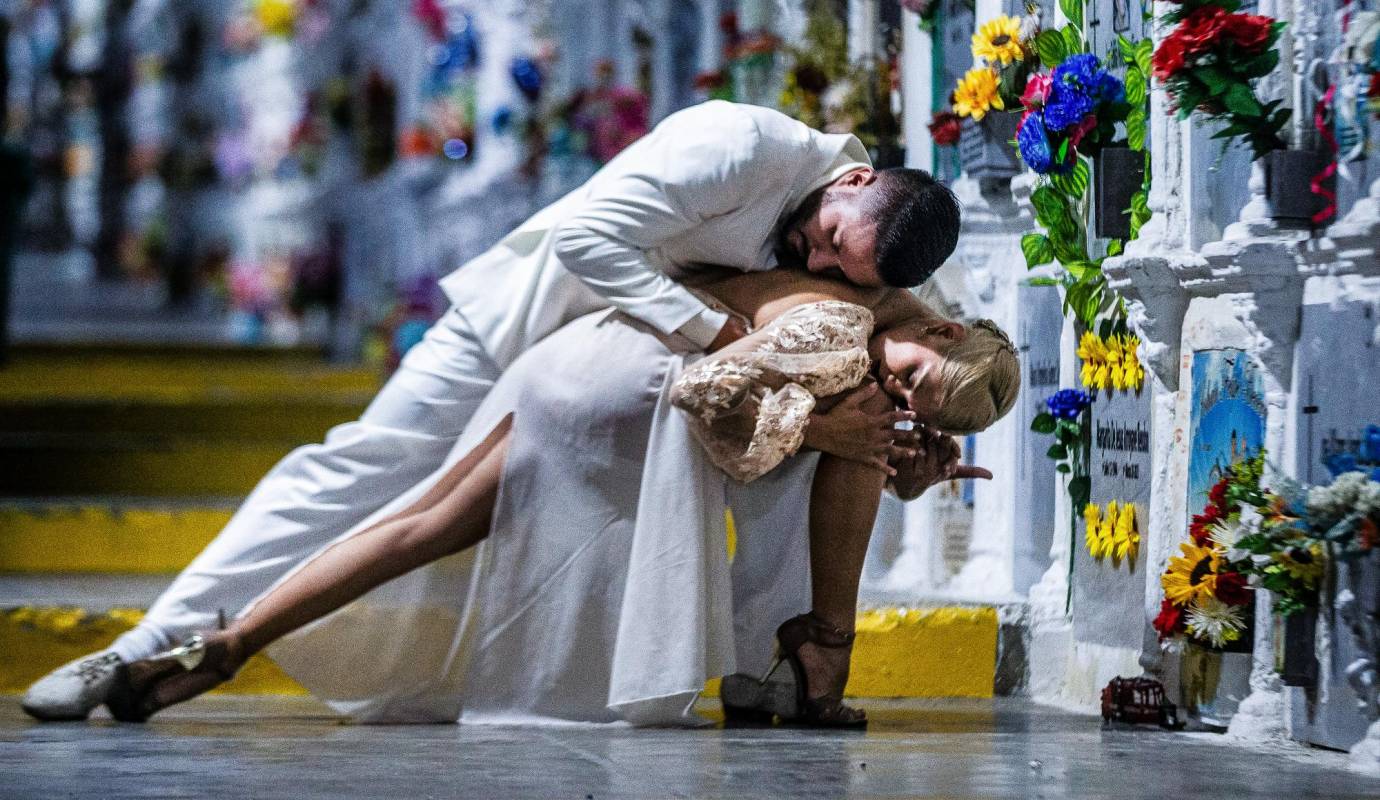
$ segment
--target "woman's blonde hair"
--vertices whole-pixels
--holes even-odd
[[[939,373],[942,399],[932,424],[949,434],[964,435],[984,430],[1010,411],[1017,398],[1021,380],[1021,371],[1015,348],[1004,331],[991,320],[981,319],[967,327],[966,337],[947,348]]]

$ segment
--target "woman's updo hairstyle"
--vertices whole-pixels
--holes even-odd
[[[939,373],[942,397],[938,412],[931,422],[934,426],[952,435],[965,435],[986,429],[1011,410],[1019,392],[1021,371],[1016,349],[1005,332],[991,320],[981,319],[967,327],[966,337],[949,347]]]

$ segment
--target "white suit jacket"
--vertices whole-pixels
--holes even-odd
[[[667,334],[708,312],[703,302],[674,280],[701,265],[719,265],[753,272],[777,266],[773,251],[776,226],[810,193],[847,171],[870,163],[865,149],[854,136],[822,134],[772,109],[712,100],[672,114],[578,188],[533,216],[493,247],[444,278],[440,284],[452,303],[469,321],[487,351],[504,369],[529,346],[575,317],[613,306]]]

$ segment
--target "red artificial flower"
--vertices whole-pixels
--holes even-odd
[[[961,130],[961,118],[957,115],[950,111],[942,111],[936,113],[928,126],[935,145],[946,146],[956,144],[960,138]]]
[[[1271,36],[1273,19],[1265,16],[1237,13],[1227,15],[1223,25],[1224,32],[1234,40],[1238,48],[1249,54],[1257,54],[1265,49]]]
[[[1097,120],[1094,114],[1088,114],[1076,125],[1068,131],[1068,138],[1070,146],[1077,147],[1085,136],[1091,131],[1097,127]]]
[[[1370,517],[1364,517],[1358,525],[1357,532],[1358,543],[1361,549],[1365,550],[1369,550],[1380,544],[1380,527],[1377,527],[1376,521]]]
[[[1028,109],[1035,109],[1042,108],[1049,95],[1052,84],[1052,75],[1047,73],[1037,73],[1029,76],[1023,93],[1020,99],[1023,105]]]
[[[1229,13],[1219,6],[1201,6],[1185,17],[1171,35],[1182,38],[1186,55],[1194,55],[1214,49],[1222,35]]]
[[[1239,573],[1233,572],[1222,572],[1217,575],[1215,596],[1224,603],[1235,606],[1246,605],[1250,600],[1250,591],[1248,587],[1246,578]]]
[[[1230,482],[1230,477],[1224,477],[1215,484],[1209,491],[1208,495],[1209,503],[1221,514],[1225,509],[1224,505]]]
[[[1158,633],[1161,641],[1172,637],[1184,631],[1184,616],[1181,608],[1174,604],[1166,597],[1162,602],[1160,611],[1153,621],[1153,626]]]
[[[1184,41],[1176,33],[1165,38],[1154,52],[1152,59],[1154,76],[1161,81],[1171,78],[1184,68],[1186,62]]]

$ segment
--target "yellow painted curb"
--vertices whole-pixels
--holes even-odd
[[[29,573],[117,573],[150,574],[179,572],[223,529],[233,513],[231,509],[203,508],[124,508],[105,506],[73,506],[27,507],[0,507],[0,571]]]
[[[21,693],[35,680],[63,663],[106,647],[121,633],[130,628],[142,618],[143,612],[132,609],[118,609],[96,614],[73,608],[14,608],[0,611],[0,693]],[[279,694],[302,695],[307,692],[265,656],[260,655],[252,658],[233,680],[215,691],[229,694]]]
[[[941,608],[925,609],[885,609],[860,613],[848,692],[849,696],[887,698],[992,697],[995,677],[998,625],[995,608]],[[123,608],[96,615],[72,608],[19,608],[0,611],[0,693],[18,693],[57,665],[105,647],[120,633],[136,624],[143,612]],[[305,690],[265,656],[256,656],[234,679],[217,691],[242,694],[306,694]],[[704,695],[718,697],[718,679],[709,681]]]

